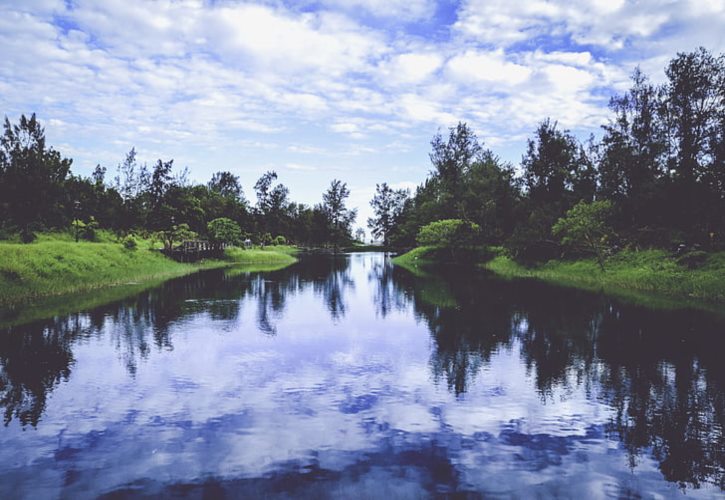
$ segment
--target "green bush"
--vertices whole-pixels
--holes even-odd
[[[273,240],[271,234],[267,232],[259,235],[259,243],[262,245],[271,245]]]
[[[136,239],[133,235],[129,235],[125,237],[124,237],[121,242],[124,248],[128,250],[136,250],[138,246],[138,243]]]
[[[418,244],[424,246],[432,246],[450,248],[460,248],[473,246],[477,243],[480,232],[480,227],[476,224],[471,222],[458,219],[447,219],[430,223],[422,227],[419,231],[417,237]]]
[[[286,245],[287,242],[285,237],[281,235],[275,236],[273,244],[276,245]]]
[[[211,241],[217,244],[239,245],[242,240],[242,232],[240,226],[231,219],[222,217],[212,220],[207,224],[207,228]]]

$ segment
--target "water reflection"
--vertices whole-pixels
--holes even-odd
[[[715,495],[725,488],[725,368],[722,364],[725,324],[720,317],[700,312],[651,310],[625,304],[602,295],[527,282],[505,282],[464,269],[447,269],[444,275],[414,274],[394,266],[380,254],[306,257],[290,268],[266,273],[247,273],[241,270],[213,271],[173,281],[125,300],[85,312],[9,328],[0,331],[0,402],[6,428],[0,434],[0,496],[11,491],[30,497],[60,490],[71,496],[158,494],[198,496],[223,492],[259,496],[285,494],[304,496],[422,496],[463,492],[493,495],[582,495],[599,488],[614,496],[677,493]]]

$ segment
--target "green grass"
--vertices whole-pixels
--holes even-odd
[[[176,277],[203,269],[241,264],[253,266],[282,267],[295,262],[293,247],[274,247],[245,250],[234,248],[227,249],[224,260],[205,260],[191,264],[176,262],[149,248],[150,242],[142,240],[136,250],[126,250],[119,243],[101,242],[75,242],[66,235],[41,235],[34,244],[0,243],[0,305],[4,306],[33,301],[39,298],[82,292],[104,287],[141,284]]]
[[[414,270],[421,267],[430,266],[438,263],[438,255],[436,247],[422,246],[413,249],[392,259],[392,262],[397,265]]]
[[[630,301],[653,307],[676,307],[687,306],[710,309],[718,307],[718,303],[725,303],[725,252],[709,254],[704,262],[693,270],[678,264],[667,252],[660,250],[632,251],[621,252],[607,260],[604,272],[593,258],[573,261],[553,261],[534,267],[526,267],[515,262],[504,254],[503,249],[495,247],[480,250],[482,254],[488,253],[489,258],[478,259],[478,264],[504,278],[533,278],[564,286],[570,286],[608,293]],[[418,275],[445,264],[446,254],[432,247],[419,247],[393,259],[394,263]]]
[[[571,261],[551,261],[542,265],[530,268],[522,266],[506,256],[499,256],[481,265],[501,276],[509,278],[535,278],[558,284],[600,290],[618,295],[634,295],[629,292],[653,294],[680,299],[711,302],[725,302],[725,252],[710,254],[703,265],[695,269],[689,269],[679,265],[666,252],[659,250],[622,252],[608,259],[603,272],[594,259]]]

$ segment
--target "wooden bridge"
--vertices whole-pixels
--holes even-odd
[[[223,258],[224,252],[228,245],[221,243],[215,243],[204,240],[187,240],[169,250],[161,250],[165,255],[180,262],[195,262],[202,259],[209,258]]]

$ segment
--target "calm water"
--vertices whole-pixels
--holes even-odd
[[[449,270],[445,276],[416,276],[393,266],[381,253],[340,256],[306,256],[289,269],[266,273],[215,271],[173,281],[119,303],[23,326],[0,329],[0,408],[5,424],[0,429],[0,498],[181,496],[204,497],[416,498],[434,496],[537,497],[721,497],[725,487],[725,321],[719,316],[690,311],[654,311],[624,304],[603,296],[527,282],[504,282],[468,271]]]

